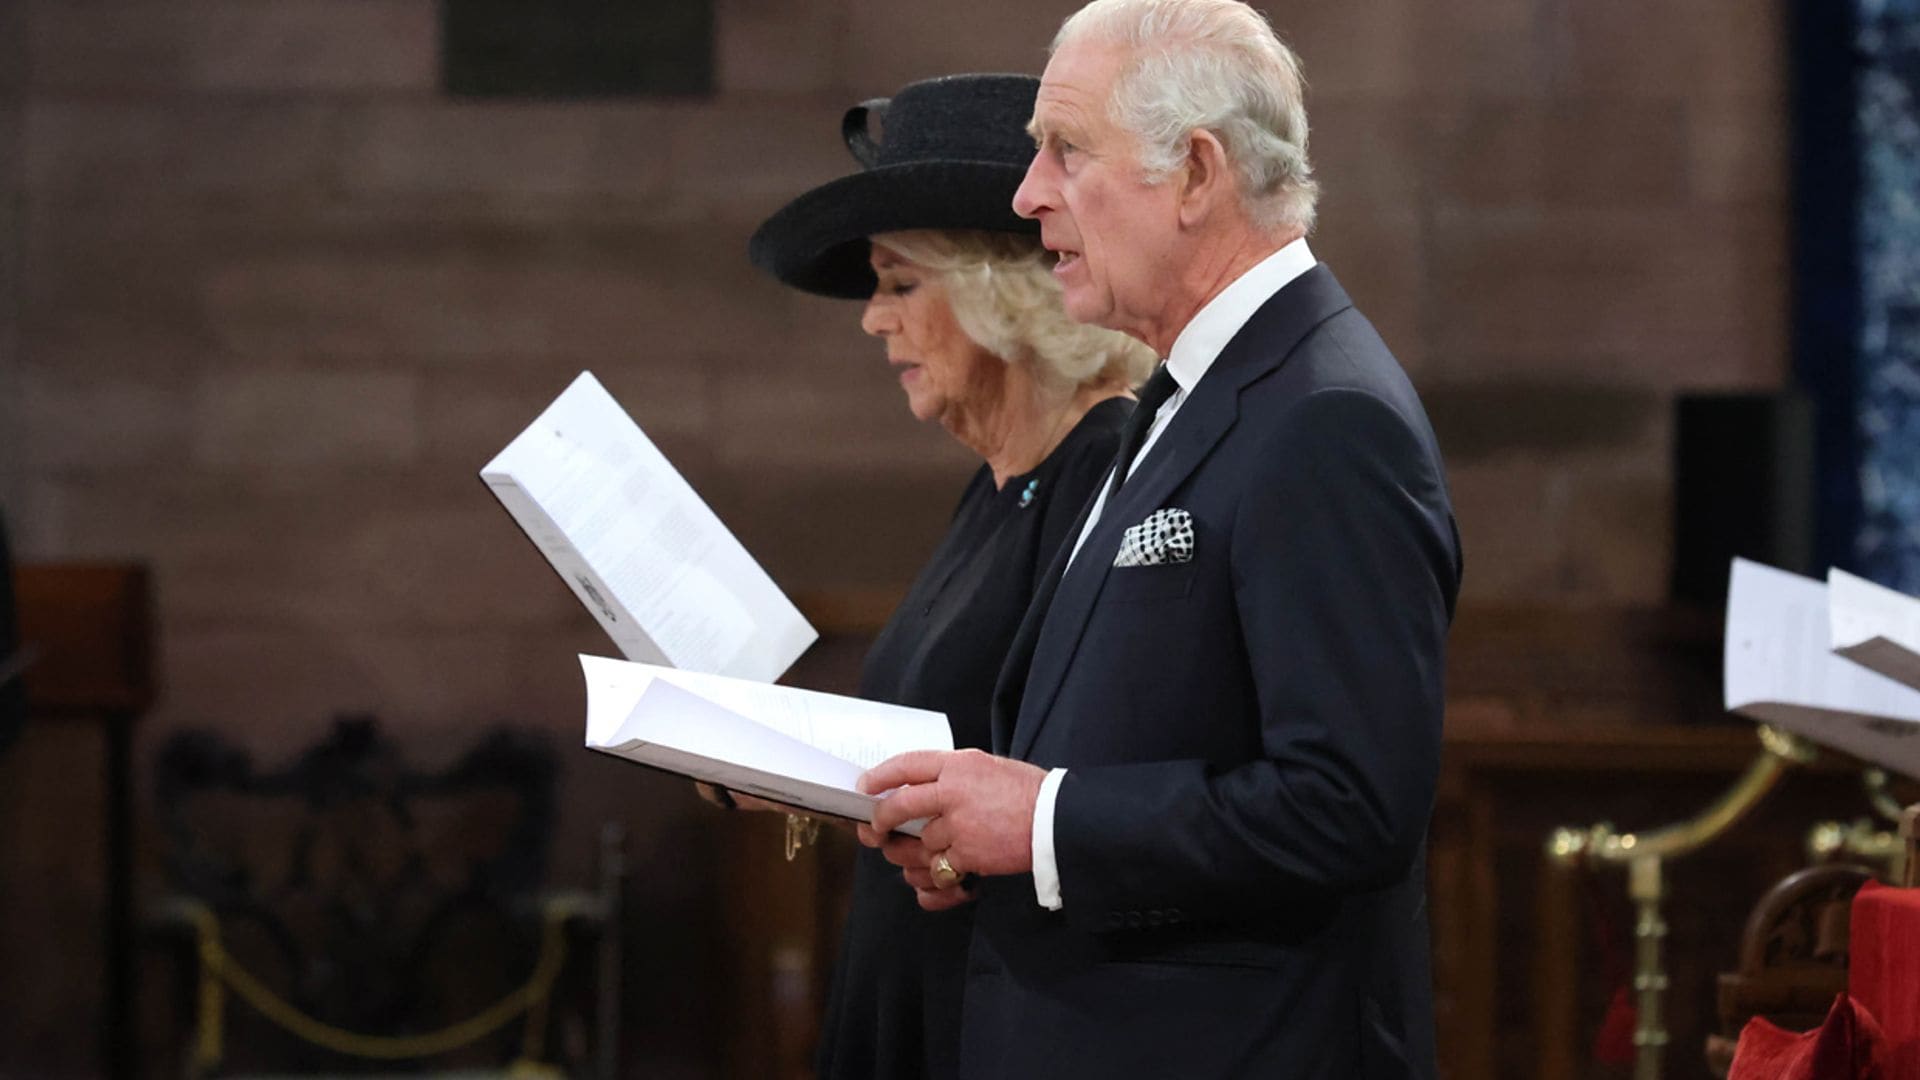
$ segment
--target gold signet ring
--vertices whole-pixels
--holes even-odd
[[[947,855],[943,852],[936,855],[932,863],[931,874],[936,885],[940,888],[950,887],[959,882],[961,875],[952,865]]]

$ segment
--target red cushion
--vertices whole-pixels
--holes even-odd
[[[1888,1043],[1889,1080],[1920,1080],[1920,889],[1896,888],[1869,882],[1858,892],[1851,909],[1849,953],[1849,994],[1878,1020]]]
[[[1741,1032],[1727,1080],[1895,1080],[1887,1068],[1887,1045],[1880,1028],[1872,1015],[1844,993],[1838,995],[1821,1027],[1805,1033],[1788,1032],[1759,1016],[1751,1019]]]

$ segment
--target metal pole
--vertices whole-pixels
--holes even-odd
[[[1629,863],[1629,894],[1636,907],[1636,968],[1634,982],[1637,1003],[1635,1080],[1660,1080],[1669,1035],[1664,1026],[1664,999],[1669,980],[1663,965],[1662,948],[1668,929],[1662,914],[1663,885],[1662,860],[1657,856],[1642,856]]]

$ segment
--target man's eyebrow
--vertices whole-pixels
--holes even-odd
[[[1062,138],[1069,142],[1080,142],[1079,126],[1072,117],[1053,117],[1044,122],[1037,112],[1027,126],[1027,132],[1034,140],[1036,147],[1044,145],[1049,137]]]

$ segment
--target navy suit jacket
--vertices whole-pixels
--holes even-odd
[[[1064,551],[1042,584],[998,682],[994,718],[995,751],[1068,772],[1055,805],[1054,838],[1065,910],[1038,907],[1030,874],[989,879],[983,884],[966,990],[962,1066],[966,1077],[1113,1076],[1368,1078],[1431,1077],[1435,1073],[1423,855],[1440,754],[1443,651],[1462,566],[1438,448],[1421,405],[1396,360],[1324,266],[1316,266],[1270,299],[1221,353],[1101,517],[1067,571]],[[1190,562],[1112,568],[1123,530],[1165,506],[1187,510],[1196,534]]]

